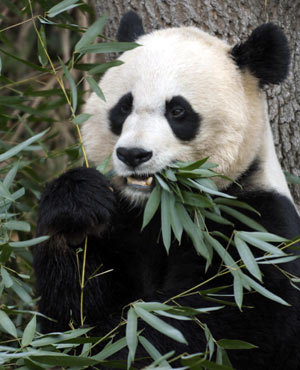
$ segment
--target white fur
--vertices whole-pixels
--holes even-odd
[[[259,157],[262,161],[262,167],[255,179],[255,185],[268,189],[274,189],[291,197],[276,156],[265,108],[265,95],[259,88],[257,79],[248,72],[241,72],[229,55],[230,46],[220,40],[192,27],[182,27],[157,31],[141,37],[137,42],[143,46],[122,54],[121,59],[125,64],[107,71],[100,84],[106,98],[106,102],[101,101],[93,92],[86,105],[85,112],[93,115],[83,127],[83,140],[89,159],[98,164],[113,152],[113,167],[118,177],[130,176],[131,172],[124,163],[120,161],[116,155],[116,147],[139,147],[153,152],[152,158],[138,167],[136,173],[151,174],[159,171],[175,160],[190,161],[196,160],[209,156],[211,161],[219,165],[218,172],[236,180],[248,167],[255,158]],[[177,95],[182,95],[202,118],[199,133],[193,141],[185,142],[177,139],[164,116],[165,102]],[[133,97],[133,110],[125,122],[120,136],[113,135],[109,127],[108,113],[121,97],[131,91]],[[124,188],[124,194],[134,199],[145,196],[135,194],[131,189]],[[216,179],[219,188],[226,188],[228,182],[223,179]],[[122,188],[124,183],[116,178],[116,183]]]

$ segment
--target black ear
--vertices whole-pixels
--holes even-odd
[[[290,53],[287,39],[284,33],[279,27],[271,23],[267,23],[260,26],[253,31],[248,40],[233,47],[231,54],[238,66],[242,69],[248,68],[254,76],[258,78],[261,86],[268,84],[277,84],[283,81],[287,76],[289,70],[290,58]]]
[[[134,42],[137,38],[145,33],[144,30],[141,18],[134,12],[132,11],[128,11],[122,18],[120,24],[117,34],[117,40],[121,42]]]

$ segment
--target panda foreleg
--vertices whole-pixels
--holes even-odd
[[[51,236],[47,241],[36,247],[34,257],[34,264],[37,280],[37,293],[40,297],[39,308],[42,313],[56,320],[55,322],[44,319],[41,321],[42,331],[47,332],[55,330],[65,330],[69,328],[70,321],[74,320],[76,324],[80,324],[80,311],[81,289],[80,285],[83,255],[82,251],[85,243],[85,236],[88,236],[88,247],[91,252],[86,255],[86,279],[96,273],[101,265],[101,244],[103,234],[109,226],[115,211],[115,196],[109,188],[109,184],[103,175],[94,169],[78,168],[69,171],[48,185],[40,201],[37,234]],[[94,311],[102,312],[101,308],[104,303],[102,299],[107,288],[106,279],[102,278],[100,287],[97,279],[89,281],[85,284],[84,295],[85,306],[90,308],[89,317],[95,317]]]

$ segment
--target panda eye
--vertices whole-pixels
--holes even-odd
[[[180,106],[176,106],[171,109],[170,114],[173,117],[171,118],[178,119],[183,118],[185,114],[185,109]]]
[[[121,113],[125,115],[129,114],[131,112],[132,106],[133,105],[125,103],[121,105],[120,108]]]

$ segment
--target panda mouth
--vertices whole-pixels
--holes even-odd
[[[133,175],[126,177],[127,185],[127,186],[135,190],[150,191],[151,191],[154,185],[154,180],[153,175]]]

